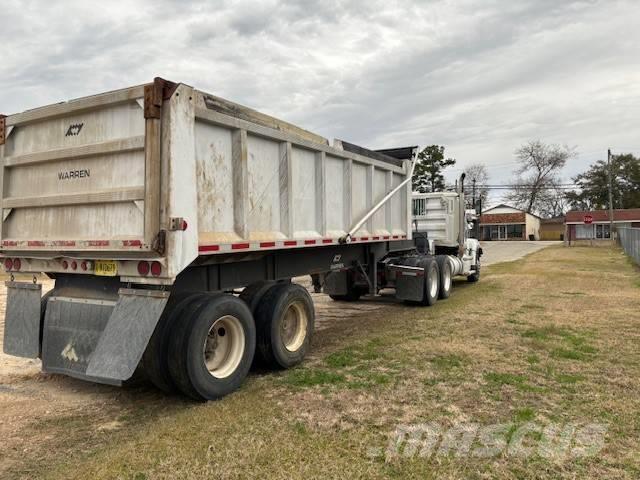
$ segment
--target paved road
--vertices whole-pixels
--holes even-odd
[[[482,265],[488,265],[496,263],[516,260],[541,249],[551,245],[562,245],[561,241],[487,241],[481,243],[483,250]]]

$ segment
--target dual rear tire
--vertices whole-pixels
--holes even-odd
[[[314,326],[314,311],[311,297],[303,287],[290,283],[260,282],[262,284],[249,286],[240,297],[219,293],[179,293],[172,297],[156,328],[143,357],[143,365],[148,377],[157,387],[166,392],[178,390],[196,400],[212,400],[220,398],[236,390],[244,382],[256,355],[262,364],[276,368],[289,368],[301,362],[308,351]]]

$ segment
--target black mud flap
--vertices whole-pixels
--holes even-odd
[[[3,346],[4,353],[10,355],[29,358],[37,358],[39,354],[40,328],[40,306],[42,285],[38,284],[21,282],[5,282],[7,289],[7,297]]]
[[[394,265],[392,267],[396,274],[396,299],[419,302],[423,300],[425,289],[425,279],[424,268],[408,266],[398,266]]]
[[[46,313],[43,342],[43,371],[60,373],[79,378],[104,383],[118,385],[132,376],[139,362],[169,297],[169,292],[149,290],[120,289],[118,302],[104,300],[84,299],[65,297],[50,297]]]
[[[324,279],[323,292],[330,295],[345,295],[349,293],[349,279],[347,271],[338,271],[336,272],[331,272],[327,274]]]

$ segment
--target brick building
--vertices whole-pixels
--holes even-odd
[[[608,210],[595,210],[591,211],[568,211],[565,218],[565,243],[572,245],[577,244],[609,243],[611,239],[609,212]],[[614,210],[614,227],[629,227],[640,228],[640,208],[632,209],[618,209]],[[592,224],[585,224],[584,220],[587,215],[591,216],[592,220]]]
[[[490,240],[539,240],[540,236],[540,217],[528,213],[523,210],[503,204],[497,206],[484,211],[480,218],[480,239],[485,241]]]

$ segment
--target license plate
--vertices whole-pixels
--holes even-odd
[[[98,260],[94,262],[94,271],[95,275],[102,276],[117,276],[117,262],[113,261]]]

